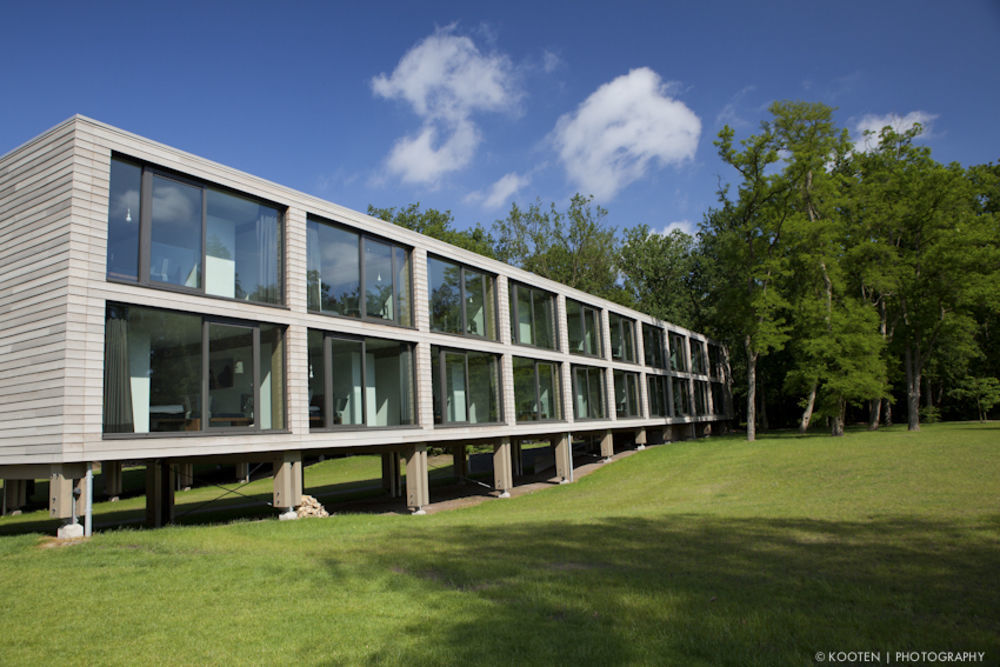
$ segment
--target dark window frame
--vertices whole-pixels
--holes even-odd
[[[636,320],[614,312],[608,311],[608,317],[609,337],[611,341],[611,359],[626,363],[638,363],[636,328]],[[626,347],[624,341],[630,338],[631,342],[632,359],[624,356],[616,356],[616,352],[613,333],[617,327],[619,340],[622,341],[622,348]],[[630,337],[626,337],[626,325],[630,325],[631,333]]]
[[[358,268],[358,316],[348,315],[323,310],[321,298],[319,308],[308,307],[308,294],[306,300],[308,312],[353,321],[362,321],[410,329],[416,328],[413,300],[413,248],[367,232],[343,223],[310,213],[307,217],[307,228],[310,221],[347,231],[358,236],[357,252]],[[392,320],[367,315],[367,306],[365,248],[367,240],[390,246],[391,267],[393,285],[392,296],[394,316]],[[397,280],[399,270],[396,249],[402,249],[406,253],[409,291],[407,299],[410,323],[405,325],[401,321],[399,303],[400,287]]]
[[[433,422],[434,428],[444,428],[494,426],[505,424],[502,359],[500,355],[485,351],[464,349],[434,344],[431,348],[432,379],[434,375],[433,367],[437,364],[438,372],[437,400],[434,399],[434,387],[432,382],[432,402]],[[473,422],[468,420],[470,404],[469,361],[468,357],[469,353],[487,355],[493,358],[496,387],[496,421],[484,422]],[[465,387],[465,409],[466,421],[445,421],[447,411],[445,402],[447,398],[446,354],[462,355],[463,360]],[[434,358],[437,351],[437,359]]]
[[[287,206],[270,200],[156,165],[125,155],[113,152],[110,160],[138,167],[141,172],[138,220],[139,229],[137,273],[136,279],[109,274],[106,267],[105,278],[108,282],[128,284],[234,302],[276,308],[287,308],[285,220],[287,216]],[[278,247],[277,252],[278,270],[278,299],[275,303],[210,294],[206,291],[207,241],[207,189],[252,201],[275,209],[278,215]],[[150,276],[152,232],[152,201],[154,176],[176,181],[184,185],[199,188],[201,192],[201,249],[198,273],[200,286],[196,288],[153,280]]]
[[[595,334],[597,353],[591,353],[573,350],[573,341],[568,338],[569,342],[569,350],[570,354],[584,357],[605,359],[605,352],[603,342],[603,319],[601,316],[601,309],[599,308],[574,299],[566,298],[567,304],[571,302],[578,304],[580,308],[581,325],[584,338],[586,337],[586,323],[589,311],[592,315],[595,326]],[[569,320],[569,307],[567,306],[566,311],[566,320],[567,332],[571,331]]]
[[[671,371],[685,373],[689,372],[688,363],[687,344],[688,336],[674,331],[669,331],[667,336],[669,345],[668,350],[668,361]],[[677,349],[679,364],[674,364],[674,350]],[[675,339],[680,339],[680,344],[675,347]]]
[[[561,380],[561,362],[517,356],[512,356],[512,377],[513,375],[513,367],[517,360],[523,360],[532,362],[535,396],[535,418],[522,420],[515,415],[515,421],[519,423],[558,422],[564,421],[565,413],[563,407]],[[557,416],[546,418],[541,418],[541,394],[539,370],[539,364],[547,364],[555,367],[555,381],[556,385],[553,389],[555,395]],[[517,403],[517,398],[515,394],[515,407]]]
[[[621,419],[643,418],[642,409],[641,393],[639,385],[639,374],[633,371],[627,371],[619,369],[613,370],[613,379],[615,387],[615,410],[616,418]],[[618,379],[620,376],[625,384],[626,403],[629,407],[629,411],[625,414],[619,414],[617,397],[618,389]],[[634,390],[634,404],[632,404],[632,398],[629,394],[629,383]]]
[[[599,421],[608,419],[607,398],[607,381],[605,369],[604,367],[581,364],[571,364],[571,378],[573,394],[574,416],[574,421]],[[594,417],[590,416],[582,417],[576,413],[577,398],[578,394],[577,369],[585,369],[586,385],[586,393],[589,412],[593,412],[590,405],[590,375],[594,370],[599,371],[599,382],[601,402],[601,415]]]
[[[671,403],[669,390],[670,376],[654,374],[646,374],[647,386],[647,402],[650,418],[667,418],[672,416]],[[659,406],[659,412],[654,412],[653,406],[654,406],[653,398],[654,394],[659,394],[661,398]],[[658,389],[655,393],[652,389],[653,384],[658,385]]]
[[[335,432],[404,429],[419,428],[419,415],[417,409],[416,354],[416,345],[409,341],[393,341],[410,347],[410,375],[413,391],[410,397],[410,411],[413,418],[410,424],[386,425],[367,425],[368,413],[367,409],[368,393],[365,383],[367,376],[367,339],[389,341],[393,340],[374,336],[363,336],[312,328],[310,330],[322,335],[322,358],[324,383],[323,416],[324,425],[313,427],[310,423],[309,432]],[[332,346],[334,340],[357,342],[361,343],[361,377],[362,381],[361,406],[362,424],[334,424],[333,395],[333,359]]]
[[[430,261],[434,260],[455,266],[460,270],[458,279],[460,307],[460,331],[450,331],[434,327],[433,310],[429,308],[430,312],[430,332],[465,337],[474,339],[495,341],[499,340],[499,328],[498,315],[499,305],[496,275],[483,269],[428,252],[427,258],[428,264],[428,284],[427,289],[429,306],[433,293],[433,287],[430,283]],[[467,298],[466,293],[466,269],[484,276],[482,297],[484,308],[492,307],[492,335],[488,330],[487,317],[488,313],[484,312],[484,325],[487,329],[487,333],[482,336],[468,332]],[[492,284],[493,299],[488,299],[489,288]]]
[[[644,364],[649,367],[667,370],[668,366],[668,358],[666,352],[666,331],[661,327],[642,322]],[[649,351],[655,345],[654,349],[658,350],[659,364],[654,360],[650,359]]]
[[[515,344],[542,349],[559,351],[560,344],[556,295],[551,292],[509,280],[508,285],[508,296],[511,313],[511,330],[512,340]],[[533,336],[537,340],[535,311],[536,297],[541,294],[550,301],[551,305],[552,346],[548,347],[532,343],[527,343],[520,340],[519,319],[520,303],[517,295],[522,288],[529,291],[530,297],[531,325]]]

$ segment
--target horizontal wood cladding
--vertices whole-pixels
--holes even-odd
[[[0,159],[0,337],[0,462],[61,461],[65,421],[66,379],[72,368],[67,364],[68,327],[67,323],[72,219],[74,122],[65,123]]]

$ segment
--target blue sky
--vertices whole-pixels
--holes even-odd
[[[970,165],[1000,159],[1000,4],[997,0],[822,2],[435,2],[202,2],[194,3],[18,2],[5,5],[0,35],[5,54],[0,67],[0,153],[5,153],[76,112],[358,210],[412,203],[453,211],[459,228],[504,217],[512,202],[554,201],[562,208],[574,192],[593,193],[617,228],[643,223],[658,231],[677,225],[692,231],[714,200],[718,184],[735,178],[718,159],[712,142],[723,124],[733,125],[738,137],[753,133],[774,99],[818,100],[835,107],[838,123],[857,135],[862,128],[921,121],[936,160]]]

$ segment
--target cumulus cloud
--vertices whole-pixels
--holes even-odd
[[[900,133],[910,130],[914,125],[919,123],[922,129],[919,136],[926,137],[930,136],[932,122],[939,116],[922,111],[913,111],[903,116],[893,113],[883,115],[867,114],[856,124],[855,143],[855,150],[862,152],[875,148],[878,144],[880,131],[887,126],[891,126],[895,132]],[[870,131],[875,134],[866,136],[865,131]]]
[[[665,227],[663,229],[655,232],[662,236],[667,236],[676,229],[688,235],[693,236],[697,233],[696,224],[689,220],[685,219],[686,220],[675,221],[670,223]]]
[[[405,53],[391,74],[380,74],[370,81],[375,96],[407,102],[423,123],[418,132],[397,141],[387,160],[389,170],[401,176],[404,181],[435,184],[445,173],[463,168],[471,161],[482,137],[472,118],[478,112],[515,112],[522,95],[508,56],[500,54],[482,54],[470,37],[455,34],[455,25],[438,30]]]
[[[678,164],[694,157],[701,129],[701,121],[687,106],[668,95],[669,90],[657,73],[648,68],[638,68],[603,85],[581,104],[575,112],[562,116],[556,124],[554,141],[569,178],[582,191],[606,202],[628,185],[644,176],[653,162],[659,165]]]
[[[529,184],[531,180],[530,176],[517,174],[516,172],[512,172],[505,175],[495,182],[482,197],[483,201],[483,206],[488,209],[497,209],[503,207],[510,202],[514,195]]]

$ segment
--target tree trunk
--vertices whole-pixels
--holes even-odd
[[[808,430],[814,408],[817,391],[817,384],[815,381],[811,387],[810,391],[807,398],[807,404],[802,415],[799,427],[799,432],[804,434]]]
[[[881,411],[882,399],[877,399],[869,401],[869,414],[868,431],[878,430],[881,417]]]
[[[908,430],[913,431],[920,430],[919,418],[921,370],[919,360],[919,352],[913,353],[912,344],[908,344],[905,349],[904,362],[907,387]]]
[[[833,416],[831,434],[833,436],[844,436],[844,425],[846,409],[846,402],[842,399],[840,399],[837,404],[837,413]]]
[[[892,404],[888,397],[885,399],[884,418],[884,425],[890,428],[893,424],[893,419]]]
[[[757,354],[753,351],[750,336],[745,336],[745,349],[747,357],[747,380],[748,384],[747,407],[747,441],[754,441],[756,438],[756,372]]]

